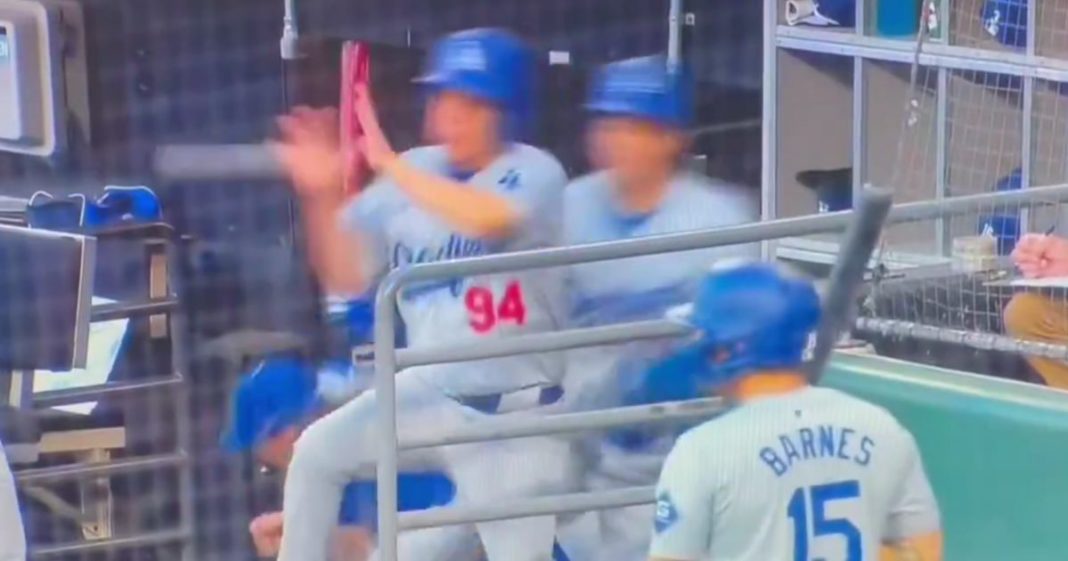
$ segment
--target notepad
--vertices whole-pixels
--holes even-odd
[[[1048,278],[1028,279],[1024,278],[1014,279],[1009,283],[1013,286],[1021,287],[1044,288],[1068,288],[1068,277],[1050,277]]]
[[[1047,278],[1040,278],[1034,279],[1024,278],[1004,279],[985,283],[986,286],[1003,287],[1032,288],[1049,288],[1068,289],[1068,277],[1051,277]]]

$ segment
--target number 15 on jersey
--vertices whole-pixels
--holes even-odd
[[[836,538],[844,541],[846,555],[843,561],[863,561],[862,533],[853,522],[845,518],[828,518],[826,510],[830,504],[841,501],[857,500],[860,496],[859,481],[850,480],[835,483],[799,488],[793,494],[787,508],[787,516],[793,521],[794,531],[794,561],[817,561],[810,558],[810,545],[814,540]],[[811,524],[809,520],[809,512],[811,512]]]

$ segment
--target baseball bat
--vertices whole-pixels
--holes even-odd
[[[818,383],[841,332],[851,324],[859,288],[863,282],[866,269],[875,249],[891,207],[892,197],[889,191],[866,186],[862,192],[840,247],[839,255],[831,272],[829,286],[823,302],[823,315],[817,330],[815,345],[812,356],[806,366],[806,372],[813,384]]]
[[[152,167],[157,178],[167,181],[215,180],[277,180],[285,177],[282,167],[268,145],[264,144],[220,144],[218,145],[164,145],[157,148],[153,156]]]

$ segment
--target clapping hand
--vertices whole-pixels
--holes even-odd
[[[1033,279],[1068,276],[1068,240],[1056,236],[1037,234],[1027,234],[1019,240],[1012,254],[1013,261],[1024,277]]]

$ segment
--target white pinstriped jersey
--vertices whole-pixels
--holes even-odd
[[[939,512],[913,437],[886,410],[832,389],[809,387],[793,393],[756,399],[687,432],[678,441],[664,464],[657,490],[657,511],[650,557],[677,560],[754,561],[877,560],[880,545],[940,530]]]
[[[380,177],[341,212],[343,226],[360,232],[369,247],[367,274],[372,280],[394,267],[553,246],[559,243],[562,192],[567,176],[559,162],[548,152],[517,142],[486,168],[468,177],[459,177],[450,168],[444,148],[437,146],[414,148],[400,156],[420,170],[465,181],[473,189],[487,190],[506,197],[522,214],[522,222],[509,238],[499,240],[473,239],[456,232],[442,220],[413,203],[394,182]],[[406,330],[407,345],[415,347],[555,329],[563,312],[562,273],[552,270],[539,270],[466,278],[455,278],[409,285],[402,290],[398,305]],[[482,395],[558,381],[562,375],[561,358],[550,353],[412,368],[449,395]]]
[[[759,220],[758,211],[740,187],[716,182],[696,173],[681,171],[673,178],[664,198],[653,212],[643,215],[631,215],[619,207],[613,180],[608,172],[593,173],[568,184],[565,194],[564,242],[569,245],[610,241],[736,225]],[[634,300],[640,295],[670,289],[692,286],[714,261],[722,257],[759,256],[754,246],[732,246],[646,256],[573,266],[571,276],[574,320],[583,323],[600,323],[619,320],[619,315],[631,315],[619,308],[626,306],[629,310],[641,306]],[[660,315],[664,310],[652,309],[644,312]]]
[[[683,170],[674,177],[657,209],[647,215],[631,216],[621,210],[612,176],[606,172],[592,173],[569,184],[565,194],[564,238],[566,244],[583,244],[666,234],[743,224],[760,219],[756,208],[743,189]],[[577,265],[570,268],[571,322],[581,327],[661,318],[669,308],[691,301],[697,282],[717,259],[742,257],[759,258],[759,248],[754,245],[720,247]],[[579,409],[594,409],[620,405],[639,382],[643,371],[668,351],[672,342],[648,341],[591,349],[581,349],[568,354],[567,398]],[[645,482],[654,478],[664,455],[674,440],[675,432],[645,427],[610,432],[605,457],[621,447],[628,455],[647,454],[651,457],[645,469],[635,469],[634,463],[602,462],[607,467],[615,466]]]

